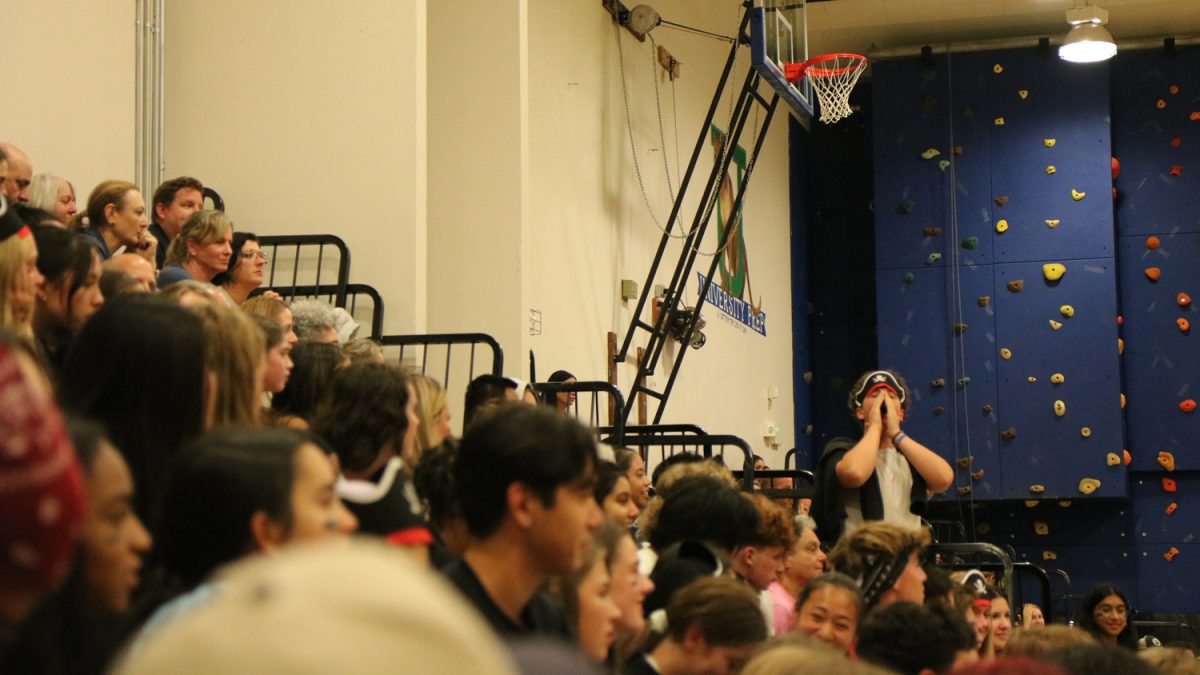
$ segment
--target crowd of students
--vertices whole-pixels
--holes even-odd
[[[723,462],[681,452],[648,468],[643,454],[597,444],[595,432],[574,419],[569,391],[539,401],[528,384],[484,374],[459,393],[385,361],[378,344],[354,339],[353,319],[329,305],[259,293],[265,260],[253,234],[240,232],[223,212],[202,209],[202,185],[189,177],[165,182],[147,205],[132,183],[104,181],[77,214],[70,182],[33,172],[30,160],[11,144],[0,143],[0,518],[0,673],[178,672],[610,672],[688,675],[815,673],[1186,673],[1197,666],[1183,649],[1149,649],[1138,656],[1128,600],[1118,587],[1100,586],[1087,597],[1074,627],[1040,625],[1037,607],[1024,608],[1017,628],[1005,593],[979,572],[947,574],[925,555],[930,539],[915,506],[946,485],[944,460],[900,430],[908,404],[904,381],[889,371],[868,372],[851,390],[850,409],[863,423],[863,437],[831,447],[812,518],[761,494],[743,491]],[[451,434],[450,396],[465,400],[463,434]],[[553,381],[575,380],[564,370]]]

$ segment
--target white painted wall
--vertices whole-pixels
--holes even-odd
[[[135,3],[125,0],[56,0],[52,2],[4,2],[0,14],[0,72],[6,74],[3,113],[0,117],[0,139],[16,144],[30,156],[35,173],[50,172],[64,176],[75,185],[81,210],[92,187],[109,178],[133,180],[135,168]]]
[[[166,44],[165,157],[167,177],[191,174],[220,191],[236,227],[261,234],[338,233],[352,251],[351,280],[373,284],[386,299],[385,332],[419,332],[425,330],[426,142],[425,0],[356,0],[335,3],[283,0],[168,0],[166,7]]]

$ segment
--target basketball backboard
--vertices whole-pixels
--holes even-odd
[[[749,12],[751,62],[762,78],[772,86],[786,103],[802,116],[812,117],[814,113],[813,91],[807,78],[796,84],[789,83],[785,75],[785,63],[801,63],[809,59],[807,41],[806,3],[798,0],[755,0]]]

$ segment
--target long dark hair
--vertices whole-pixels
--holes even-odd
[[[294,415],[307,421],[311,419],[328,395],[335,372],[343,358],[340,350],[337,345],[304,341],[300,341],[292,348],[291,355],[294,365],[285,388],[273,396],[271,407],[277,413]]]
[[[159,561],[166,573],[187,588],[198,585],[220,566],[233,561],[254,550],[255,544],[250,522],[256,513],[263,512],[273,521],[290,530],[292,519],[291,496],[295,475],[295,457],[300,447],[311,441],[305,433],[282,429],[227,428],[206,433],[187,446],[178,456],[169,476],[155,535]]]
[[[396,454],[403,452],[402,442],[408,427],[407,408],[409,401],[409,390],[407,378],[398,366],[388,364],[362,363],[345,367],[334,376],[330,395],[312,422],[312,432],[324,439],[336,450],[343,469],[352,472],[364,471],[377,459],[381,450],[391,441]]]
[[[242,250],[248,241],[258,242],[258,238],[254,233],[242,231],[235,231],[232,237],[231,247],[232,251],[226,270],[215,275],[211,283],[216,286],[222,286],[233,281],[233,273],[238,264],[241,262],[241,256]]]
[[[143,519],[152,523],[158,494],[162,491],[169,463],[181,446],[203,430],[206,335],[198,315],[164,299],[137,294],[122,296],[104,305],[85,325],[66,356],[58,396],[65,410],[97,421],[127,461],[138,492],[134,505]]]
[[[69,283],[68,299],[81,287],[90,273],[94,257],[98,254],[90,239],[57,226],[45,225],[34,225],[33,232],[38,249],[37,268],[44,278],[47,285],[61,286]]]
[[[1110,583],[1102,583],[1092,588],[1083,600],[1076,618],[1076,624],[1103,642],[1105,633],[1095,621],[1094,610],[1105,598],[1115,595],[1126,605],[1126,625],[1124,629],[1117,637],[1117,645],[1131,649],[1137,649],[1138,636],[1133,624],[1133,610],[1124,592],[1116,586]]]

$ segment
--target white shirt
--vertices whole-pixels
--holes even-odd
[[[883,506],[883,520],[907,527],[918,528],[922,525],[919,516],[912,514],[910,510],[913,483],[910,465],[902,453],[893,447],[881,447],[878,452],[874,475],[878,480]],[[847,514],[844,533],[849,533],[864,523],[858,489],[846,489],[844,493],[844,506]]]

